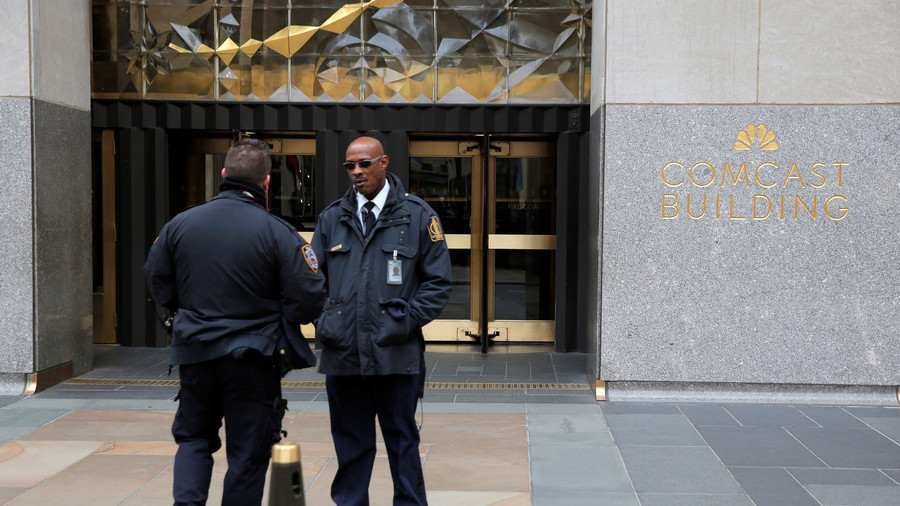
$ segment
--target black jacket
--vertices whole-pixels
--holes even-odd
[[[389,195],[371,234],[365,240],[357,213],[356,191],[351,187],[343,197],[321,212],[312,242],[327,282],[328,299],[316,326],[316,338],[321,348],[319,372],[332,375],[420,374],[423,345],[421,327],[437,317],[449,299],[452,279],[449,253],[439,220],[435,212],[420,198],[406,194],[398,178],[388,172]],[[388,284],[388,261],[395,257],[402,263],[402,284]],[[409,303],[407,309],[399,300]]]
[[[313,250],[291,225],[268,212],[260,202],[261,189],[226,178],[220,194],[210,201],[181,213],[164,226],[150,251],[143,269],[150,292],[157,303],[177,312],[173,324],[172,364],[192,363],[222,356],[241,346],[257,349],[267,356],[273,352],[276,339],[282,331],[282,317],[295,324],[308,323],[319,315],[325,298],[324,278],[318,269],[317,260]]]

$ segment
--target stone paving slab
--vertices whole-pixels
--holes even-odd
[[[592,390],[500,389],[428,389],[416,417],[424,424],[422,447],[430,504],[438,506],[461,505],[749,505],[900,504],[900,407],[719,402],[595,402]],[[32,396],[0,396],[0,475],[8,478],[0,487],[0,504],[71,504],[75,494],[86,494],[103,504],[149,505],[170,502],[172,456],[176,448],[168,432],[176,404],[172,399],[177,387],[111,386],[91,388],[61,384]],[[335,467],[323,388],[288,388],[289,408],[285,427],[302,445],[304,482],[308,490],[308,504],[329,504],[328,489]],[[571,381],[584,371],[584,356],[548,353],[487,355],[444,353],[425,357],[429,363],[455,369],[455,382],[528,382],[536,370],[558,384]],[[94,378],[177,379],[177,369],[168,377],[167,351],[135,349],[103,349],[97,356]],[[383,447],[379,447],[371,490],[373,504],[390,504],[391,482]],[[216,455],[210,503],[221,500],[221,480],[227,467],[223,455]],[[320,381],[322,376],[309,370],[290,372],[285,381]],[[145,468],[133,475],[121,475],[118,471],[140,461]],[[13,476],[28,477],[12,483]]]
[[[773,505],[780,504],[802,506],[818,506],[819,504],[805,489],[786,469],[777,467],[730,467],[729,470],[751,499],[758,505]]]

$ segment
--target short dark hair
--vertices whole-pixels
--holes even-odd
[[[263,140],[257,139],[243,138],[233,144],[226,154],[225,167],[226,176],[242,180],[253,184],[260,185],[270,173],[272,164],[270,156],[269,146]]]

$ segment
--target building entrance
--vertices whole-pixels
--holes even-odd
[[[553,143],[545,142],[499,140],[481,137],[470,141],[414,141],[410,143],[409,191],[425,199],[440,215],[450,250],[453,272],[453,289],[450,302],[438,318],[423,329],[427,341],[479,342],[484,352],[490,342],[553,342],[555,338],[556,216],[556,156]]]
[[[554,143],[541,141],[501,140],[478,137],[471,140],[414,140],[409,143],[407,191],[426,200],[440,216],[452,260],[453,286],[450,302],[438,318],[423,329],[427,341],[480,344],[485,352],[489,343],[553,343],[555,339],[556,278],[557,162]],[[317,202],[317,184],[327,184],[327,174],[317,174],[316,140],[312,139],[267,138],[273,158],[272,180],[267,203],[270,210],[295,225],[305,239],[311,240],[318,211],[328,203]],[[168,213],[170,218],[184,208],[207,201],[217,193],[225,155],[232,142],[227,138],[195,138],[186,140],[172,139],[172,152],[179,155],[170,159]],[[307,337],[315,334],[311,325],[302,330]],[[392,165],[402,166],[401,160],[392,160]]]

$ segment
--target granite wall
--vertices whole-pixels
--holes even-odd
[[[91,133],[89,112],[35,99],[33,120],[34,138],[34,278],[36,323],[35,330],[35,371],[41,371],[71,361],[75,375],[89,371],[92,363],[92,222]]]
[[[900,206],[896,167],[900,166],[900,107],[840,107],[606,106],[600,379],[609,380],[877,385],[900,385],[900,297],[898,293],[900,246],[896,211]],[[771,142],[759,147],[760,124],[765,125]],[[754,126],[756,140],[748,147],[740,139],[749,138],[748,125]]]
[[[645,397],[717,390],[736,398],[741,390],[754,400],[775,400],[791,392],[809,394],[842,388],[844,393],[882,395],[900,383],[900,292],[896,288],[900,274],[900,227],[893,215],[900,202],[896,172],[900,134],[900,43],[900,3],[884,0],[856,3],[828,0],[812,3],[796,0],[673,0],[664,4],[648,0],[594,1],[592,66],[592,157],[591,193],[602,195],[596,249],[601,253],[598,327],[588,337],[592,347],[588,375],[608,382],[610,398],[624,398],[641,389]]]
[[[33,180],[32,163],[31,102],[27,99],[0,98],[0,159],[0,177],[4,182],[6,190],[0,201],[0,295],[0,384],[0,393],[21,393],[24,385],[24,374],[32,372],[34,367],[33,346],[34,315],[33,310],[34,289],[33,282],[34,261],[33,256]]]

